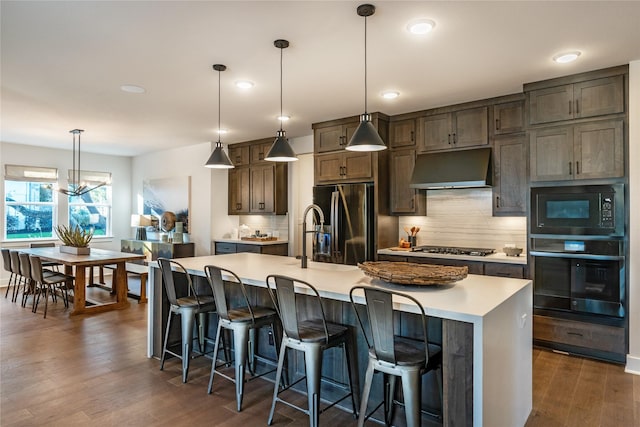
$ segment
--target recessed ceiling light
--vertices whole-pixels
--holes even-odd
[[[397,91],[386,91],[381,93],[382,97],[386,99],[394,99],[398,97],[399,97],[400,93]]]
[[[408,31],[413,34],[420,35],[426,34],[432,31],[435,26],[435,21],[428,19],[421,19],[415,20],[410,22],[407,26]]]
[[[216,132],[221,135],[229,133],[228,132],[228,130],[226,129],[217,129]]]
[[[119,88],[123,91],[128,93],[141,94],[146,92],[146,91],[143,87],[135,85],[123,85]]]
[[[557,55],[553,57],[553,60],[558,63],[562,63],[562,64],[571,62],[575,60],[581,55],[581,51],[573,51],[571,52],[567,52],[560,54]]]
[[[280,121],[285,122],[289,120],[290,118],[290,116],[284,115],[280,116],[279,116],[276,118]]]
[[[244,89],[248,89],[253,87],[254,85],[254,83],[250,81],[246,80],[238,80],[240,81],[236,81],[235,84],[238,88]]]

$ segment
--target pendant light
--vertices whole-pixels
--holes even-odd
[[[264,160],[279,162],[289,162],[298,160],[286,137],[285,131],[282,129],[283,115],[282,102],[283,94],[282,85],[283,77],[282,79],[283,60],[282,62],[283,54],[283,49],[289,47],[289,42],[286,40],[279,39],[274,41],[274,46],[280,50],[280,127],[275,140]]]
[[[375,6],[368,4],[358,6],[357,11],[358,15],[365,18],[365,32],[364,30],[365,48],[364,62],[365,68],[364,78],[365,98],[365,111],[360,118],[360,123],[346,147],[346,150],[355,151],[379,151],[387,148],[371,121],[371,115],[367,113],[367,22],[366,18],[375,14]]]
[[[220,137],[221,134],[220,129],[221,129],[220,125],[221,105],[220,101],[221,97],[220,81],[221,77],[221,72],[226,70],[226,66],[221,64],[213,64],[213,69],[218,72],[218,140],[215,149],[206,163],[204,167],[220,169],[229,169],[235,167],[223,149]]]
[[[91,185],[81,179],[81,133],[85,131],[81,129],[76,129],[68,131],[73,134],[73,156],[72,169],[69,174],[69,184],[67,189],[61,188],[58,189],[59,192],[68,196],[74,196],[76,197],[81,196],[93,190],[108,184],[106,181],[99,182],[93,181]],[[76,149],[76,135],[77,137],[77,152]]]

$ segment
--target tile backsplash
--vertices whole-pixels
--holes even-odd
[[[272,233],[272,235],[276,236],[281,240],[287,241],[289,237],[288,234],[288,215],[243,215],[239,216],[239,225],[244,224],[248,226],[252,235],[256,230],[260,230],[261,233]]]
[[[492,217],[492,188],[477,188],[475,189],[427,190],[427,216],[418,216],[400,217],[398,236],[406,238],[404,227],[410,228],[414,226],[421,227],[417,237],[417,245],[427,245],[469,247],[491,248],[499,250],[507,243],[514,243],[517,247],[526,248],[526,217]]]

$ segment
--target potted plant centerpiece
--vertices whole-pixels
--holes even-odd
[[[78,255],[89,255],[90,253],[89,243],[93,236],[93,231],[87,231],[78,226],[68,227],[64,225],[59,225],[55,227],[56,234],[63,244],[60,248],[60,252]]]

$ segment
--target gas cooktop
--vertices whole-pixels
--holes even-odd
[[[480,256],[484,256],[495,253],[495,249],[479,248],[470,248],[452,247],[430,246],[419,246],[412,248],[411,252],[420,252],[440,254],[465,255]]]

